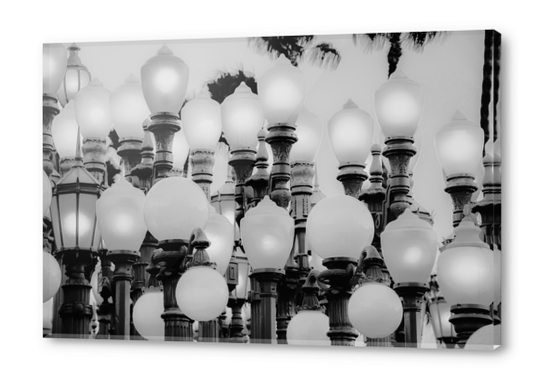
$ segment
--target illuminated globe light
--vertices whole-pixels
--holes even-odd
[[[413,137],[420,122],[423,113],[424,105],[424,93],[422,87],[416,82],[410,79],[400,70],[396,70],[391,76],[389,80],[380,86],[374,95],[374,104],[376,116],[381,129],[386,138],[399,137]]]
[[[293,143],[290,153],[290,162],[313,162],[319,149],[321,142],[323,130],[323,124],[319,117],[305,108],[301,112],[296,122],[296,133],[298,140],[294,145]]]
[[[387,267],[395,283],[405,283],[409,282],[424,283],[428,281],[435,263],[438,247],[438,236],[429,223],[421,219],[413,213],[408,207],[397,219],[386,225],[385,229],[381,234],[382,253]]]
[[[63,44],[43,44],[43,93],[52,96],[56,96],[66,72],[68,56],[67,51]]]
[[[68,48],[69,54],[67,61],[67,68],[58,93],[58,98],[63,107],[64,106],[75,97],[75,96],[80,90],[88,85],[91,80],[91,75],[88,69],[83,65],[79,56],[80,48],[74,43]]]
[[[159,241],[178,239],[189,240],[192,232],[196,227],[203,228],[208,218],[208,202],[206,196],[198,185],[192,181],[183,177],[168,177],[153,185],[147,194],[144,209],[145,222],[150,233]]]
[[[96,203],[98,224],[102,237],[106,244],[109,250],[123,250],[138,251],[145,237],[147,231],[144,216],[145,195],[141,190],[137,189],[121,175],[119,180],[109,188],[104,191]]]
[[[353,163],[364,164],[369,154],[373,139],[374,127],[374,122],[371,116],[366,112],[360,109],[352,100],[348,100],[344,105],[342,110],[335,113],[328,122],[328,131],[330,143],[335,156],[340,164]]]
[[[211,261],[217,264],[216,270],[222,275],[224,275],[227,269],[233,252],[234,236],[234,228],[227,218],[217,213],[211,205],[210,208],[209,217],[204,227],[204,231],[211,244],[206,250],[209,255]]]
[[[335,257],[346,257],[358,260],[363,248],[371,244],[374,233],[374,226],[373,219],[365,204],[347,195],[340,194],[327,197],[318,202],[310,212],[307,222],[307,237],[313,252],[324,259]]]
[[[367,338],[381,338],[386,337],[393,333],[400,326],[403,316],[403,309],[401,300],[395,292],[387,286],[379,283],[370,282],[362,284],[352,295],[348,304],[348,316],[350,321],[356,330]]]
[[[463,304],[475,304],[488,307],[494,300],[495,293],[494,288],[494,272],[497,268],[494,265],[495,254],[489,248],[480,238],[480,229],[474,223],[470,215],[465,217],[455,229],[456,238],[444,248],[437,262],[437,269],[440,288],[443,296],[450,305]]]
[[[54,142],[55,149],[61,158],[75,157],[78,137],[79,135],[75,112],[75,100],[70,100],[53,120],[51,130]]]
[[[221,105],[221,117],[224,133],[232,151],[243,149],[255,150],[258,142],[257,136],[264,124],[265,118],[262,105],[258,96],[252,92],[250,88],[243,82],[235,89],[233,94],[225,98]]]
[[[190,149],[184,133],[184,129],[181,129],[180,131],[174,134],[172,147],[173,159],[173,167],[177,168],[182,170],[188,157]]]
[[[205,149],[214,150],[222,132],[222,128],[220,108],[220,104],[216,101],[210,98],[210,93],[206,90],[202,90],[194,99],[190,101],[182,108],[181,115],[182,124],[184,129],[186,139],[189,145],[193,149]]]
[[[161,316],[164,311],[164,307],[163,292],[151,289],[151,290],[145,292],[136,302],[133,307],[133,323],[135,328],[140,335],[147,340],[154,341],[163,341],[165,333],[165,323]]]
[[[52,198],[52,184],[47,175],[44,171],[43,173],[43,216],[44,218],[47,214],[49,210],[51,204]]]
[[[298,345],[321,346],[331,346],[331,341],[327,335],[329,328],[329,318],[323,312],[312,310],[301,310],[292,318],[288,325],[286,335],[288,345]]]
[[[111,115],[115,130],[120,139],[129,138],[134,138],[143,139],[144,136],[143,123],[148,117],[150,113],[142,91],[142,87],[138,79],[131,73],[127,78],[124,83],[112,92],[110,98]]]
[[[43,336],[45,336],[49,335],[52,331],[53,316],[54,310],[54,301],[55,300],[51,299],[48,301],[43,303]]]
[[[471,335],[464,346],[464,350],[493,350],[501,345],[501,325],[490,324],[483,327],[479,329]]]
[[[283,124],[294,125],[302,108],[306,92],[306,78],[302,71],[293,65],[282,53],[276,61],[274,66],[267,70],[258,80],[258,92],[263,108],[265,116],[270,125]]]
[[[77,122],[80,128],[81,133],[84,138],[96,138],[105,139],[112,128],[112,122],[110,104],[110,98],[111,92],[104,88],[102,82],[95,78],[75,96],[75,113]]]
[[[43,253],[43,301],[44,303],[51,299],[58,291],[61,283],[62,275],[61,269],[56,259],[50,254],[45,251]]]
[[[482,157],[482,153],[484,137],[483,131],[478,124],[468,120],[465,115],[458,110],[452,117],[451,121],[441,127],[435,136],[435,143],[436,149],[440,163],[447,177],[464,174],[474,177],[479,168]]]
[[[270,200],[269,196],[265,196],[263,200],[255,207],[250,209],[241,221],[240,227],[241,235],[246,254],[250,264],[254,270],[267,268],[276,269],[283,269],[286,263],[294,242],[294,221],[285,209],[278,206]]]
[[[229,292],[227,284],[223,276],[216,270],[208,266],[195,266],[188,269],[181,277],[176,288],[176,297],[179,307],[184,314],[193,320],[200,321],[209,321],[221,315],[227,304],[229,296]]]
[[[157,55],[149,59],[141,68],[141,76],[142,88],[145,99],[149,109],[153,114],[161,112],[166,112],[174,114],[178,114],[184,101],[188,84],[189,69],[183,60],[173,54],[172,50],[165,45],[157,52]]]

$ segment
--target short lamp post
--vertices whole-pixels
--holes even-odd
[[[419,347],[421,343],[422,322],[423,316],[421,312],[425,294],[429,290],[428,283],[435,261],[438,248],[437,234],[428,222],[424,221],[410,211],[410,209],[406,209],[397,219],[388,224],[381,235],[382,251],[385,262],[395,283],[394,289],[403,300],[405,343],[405,347]]]

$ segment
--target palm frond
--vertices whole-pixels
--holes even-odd
[[[307,48],[312,44],[315,37],[312,35],[306,35],[304,36],[286,36],[264,37],[252,37],[248,38],[248,42],[249,46],[259,53],[267,55],[274,59],[279,57],[282,53],[289,59],[293,66],[297,66],[299,61],[305,50]]]
[[[257,94],[257,83],[252,73],[245,71],[241,67],[234,71],[229,72],[225,71],[219,71],[214,79],[207,81],[206,84],[211,95],[210,97],[221,104],[225,98],[232,94],[239,85],[243,82],[251,89],[253,93]]]
[[[369,54],[383,49],[389,39],[388,33],[371,33],[367,34],[353,34],[352,36],[354,45],[360,47],[364,53]]]
[[[328,69],[333,70],[337,69],[341,61],[341,56],[339,52],[333,47],[331,43],[324,42],[317,45],[308,49],[303,57],[306,60],[312,64],[320,68]]]
[[[444,42],[448,38],[449,32],[443,31],[434,31],[430,32],[411,32],[403,33],[401,37],[401,42],[402,46],[410,49],[416,52],[421,53],[426,45],[430,43],[440,42]]]

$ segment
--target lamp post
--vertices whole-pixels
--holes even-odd
[[[174,133],[180,130],[180,120],[178,115],[184,101],[188,83],[189,69],[182,59],[175,56],[170,48],[165,45],[157,52],[157,55],[151,58],[142,66],[141,71],[142,90],[149,109],[152,113],[151,122],[147,128],[155,135],[156,145],[156,153],[154,165],[153,183],[165,178],[173,167],[172,158],[172,146]]]
[[[58,93],[58,99],[63,107],[74,98],[79,91],[90,83],[91,79],[91,75],[86,66],[82,64],[79,54],[80,48],[77,44],[73,43],[67,49],[69,55],[67,59],[67,68]]]
[[[268,164],[269,155],[267,151],[265,139],[267,132],[263,127],[258,133],[258,148],[255,165],[256,169],[254,174],[246,180],[246,186],[251,187],[254,191],[252,200],[248,207],[256,206],[268,193],[269,185],[269,174],[268,170],[269,162]]]
[[[277,284],[284,274],[284,266],[292,248],[294,237],[294,221],[283,208],[277,206],[266,196],[257,206],[249,210],[246,215],[241,221],[241,234],[247,257],[253,270],[252,275],[260,285],[259,295],[261,299],[260,320],[256,320],[254,313],[252,315],[252,329],[256,328],[261,333],[250,340],[257,343],[273,343],[276,339],[276,312]],[[256,321],[261,324],[255,325]]]
[[[435,144],[439,160],[446,176],[446,186],[445,191],[450,194],[453,202],[453,223],[454,227],[458,226],[464,214],[464,208],[466,204],[470,203],[472,194],[478,189],[474,181],[475,174],[482,158],[483,140],[483,130],[476,124],[468,120],[464,114],[457,110],[452,117],[450,122],[442,126],[435,136]]]
[[[498,249],[501,249],[500,231],[501,225],[501,171],[500,173],[501,157],[497,154],[492,155],[486,155],[483,160],[485,170],[482,185],[483,199],[475,204],[473,208],[473,212],[479,212],[481,216],[481,226],[484,233],[484,239],[487,244],[491,246],[496,245]]]
[[[240,246],[236,246],[232,257],[232,261],[237,267],[237,284],[234,289],[230,293],[230,297],[227,305],[232,309],[232,315],[228,342],[241,343],[245,343],[248,341],[247,337],[244,333],[243,316],[243,306],[248,299],[249,283],[249,274],[250,266],[247,258]]]
[[[353,346],[358,335],[349,320],[347,312],[347,307],[352,291],[351,279],[360,254],[361,247],[369,245],[373,238],[374,228],[372,217],[364,204],[347,195],[333,195],[322,200],[311,210],[307,222],[307,233],[310,245],[314,253],[323,258],[323,263],[327,270],[319,274],[319,280],[325,284],[329,285],[326,295],[330,328],[328,333],[332,346]]]
[[[358,199],[361,193],[361,188],[363,183],[368,177],[365,171],[365,161],[369,153],[370,145],[373,139],[374,122],[371,116],[366,112],[360,109],[352,100],[348,100],[344,105],[342,110],[334,114],[329,121],[328,128],[330,142],[333,152],[339,163],[339,173],[337,178],[343,185],[345,194]]]

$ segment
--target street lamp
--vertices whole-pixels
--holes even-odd
[[[210,242],[210,246],[206,250],[210,258],[210,260],[216,264],[216,271],[222,275],[225,274],[233,252],[234,236],[234,228],[233,224],[229,222],[227,218],[221,215],[211,206],[209,212],[209,217],[205,225],[204,230],[205,234]]]
[[[130,339],[130,283],[132,279],[132,265],[140,256],[139,250],[147,231],[143,213],[145,201],[145,196],[143,192],[135,188],[121,176],[117,183],[105,190],[96,204],[96,209],[99,229],[103,239],[108,248],[107,258],[116,265],[113,278],[114,284],[115,322],[114,328],[116,335],[123,339]]]
[[[236,223],[235,218],[235,210],[236,206],[235,199],[235,186],[233,182],[232,175],[232,167],[228,168],[228,173],[227,178],[225,182],[218,190],[216,194],[211,197],[211,204],[220,215],[224,216],[233,226]]]
[[[395,283],[395,290],[403,300],[405,335],[406,346],[413,347],[418,347],[421,342],[422,322],[421,309],[425,293],[429,289],[427,283],[435,263],[438,246],[437,235],[428,222],[424,221],[414,214],[408,208],[398,218],[387,225],[381,236],[382,251],[385,262]]]
[[[67,68],[61,84],[60,89],[58,92],[58,98],[63,107],[64,106],[73,99],[80,90],[88,85],[91,80],[91,75],[88,69],[83,65],[79,56],[80,47],[74,43],[67,48],[69,55],[67,59]]]
[[[478,189],[474,181],[476,172],[482,159],[482,152],[484,140],[483,130],[475,123],[468,120],[464,114],[457,110],[452,117],[450,121],[441,127],[435,136],[435,145],[439,160],[446,176],[446,186],[445,190],[452,197],[453,205],[453,223],[454,227],[458,226],[463,216],[464,206],[471,201],[472,194]]]
[[[134,327],[141,336],[147,340],[155,341],[163,341],[165,334],[165,325],[164,320],[161,316],[163,312],[164,296],[161,289],[152,287],[143,290],[143,295],[135,302],[133,310],[133,319]]]
[[[55,148],[60,158],[60,167],[62,175],[63,176],[72,168],[75,162],[75,152],[78,138],[80,138],[78,125],[76,120],[75,111],[75,101],[71,99],[53,120],[51,130]]]
[[[339,172],[337,179],[343,184],[345,193],[357,199],[361,192],[362,183],[367,179],[367,174],[364,169],[366,159],[369,154],[373,138],[374,126],[374,122],[371,116],[366,112],[360,109],[351,99],[344,104],[343,109],[334,114],[328,122],[328,130],[330,142],[333,152],[339,163]]]

